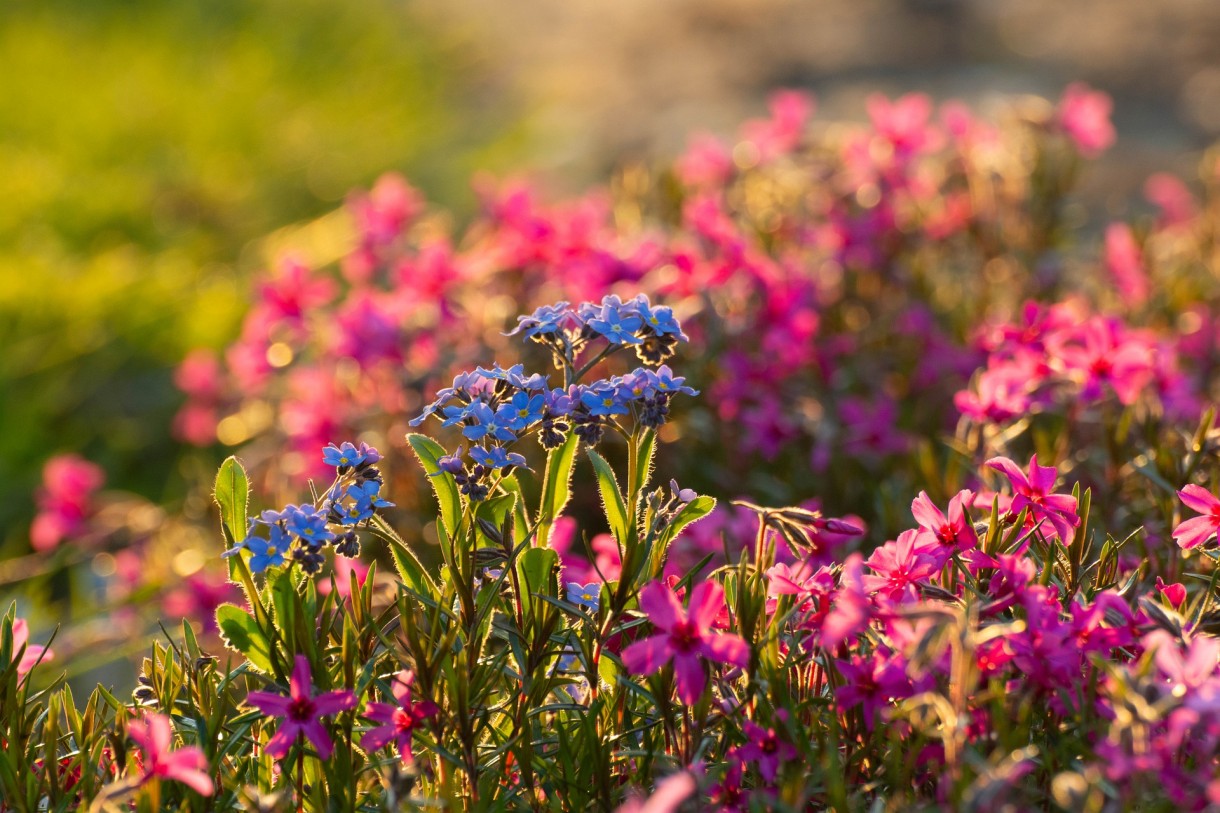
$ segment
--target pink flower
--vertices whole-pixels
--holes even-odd
[[[37,497],[39,512],[32,525],[30,535],[33,548],[40,552],[53,549],[63,541],[83,532],[86,521],[93,511],[93,495],[103,484],[105,477],[100,467],[76,455],[69,454],[52,457],[43,468],[43,487]]]
[[[1167,173],[1157,173],[1150,176],[1145,183],[1144,192],[1146,199],[1161,209],[1161,217],[1158,225],[1164,228],[1175,228],[1188,224],[1198,216],[1198,206],[1193,195],[1187,186],[1178,178]]]
[[[940,568],[932,556],[916,546],[918,531],[908,530],[899,535],[898,540],[889,542],[875,550],[866,563],[877,574],[863,576],[863,587],[870,592],[876,592],[892,600],[917,597],[916,584],[932,577]]]
[[[1084,83],[1073,83],[1067,87],[1056,111],[1056,119],[1059,126],[1074,143],[1082,156],[1089,158],[1096,158],[1116,141],[1116,134],[1110,119],[1112,108],[1111,98],[1103,92],[1090,90]]]
[[[747,737],[747,742],[740,750],[741,760],[755,762],[761,776],[766,782],[774,782],[781,765],[795,759],[798,751],[792,744],[781,738],[774,727],[765,729],[747,719],[744,723],[744,732]]]
[[[314,695],[310,667],[306,656],[297,655],[291,679],[289,696],[265,692],[250,692],[246,701],[269,716],[282,717],[284,721],[266,747],[266,753],[277,759],[283,759],[300,734],[304,734],[315,747],[320,758],[324,760],[329,758],[333,750],[333,744],[320,718],[353,708],[358,702],[352,691],[340,690]]]
[[[410,670],[403,670],[396,675],[392,685],[392,692],[397,704],[369,702],[363,715],[369,719],[383,724],[368,731],[362,739],[361,746],[370,753],[377,750],[394,741],[404,762],[413,760],[412,745],[412,733],[421,722],[437,713],[437,706],[429,700],[414,701],[411,693],[415,675]]]
[[[150,714],[143,720],[134,720],[128,724],[128,736],[143,750],[141,782],[147,781],[155,777],[181,782],[202,795],[211,796],[214,792],[214,784],[207,772],[208,764],[203,752],[198,746],[188,746],[172,751],[173,734],[169,717],[159,714]]]
[[[648,584],[640,593],[640,606],[655,626],[664,632],[631,644],[622,652],[622,660],[629,673],[650,675],[673,660],[679,699],[688,704],[695,703],[704,690],[706,680],[703,659],[745,667],[750,663],[750,647],[742,638],[734,634],[717,634],[712,629],[713,622],[726,607],[723,588],[715,581],[700,582],[691,592],[689,614],[682,607],[676,594],[659,581]]]
[[[690,771],[683,770],[658,782],[655,791],[644,801],[634,795],[616,809],[616,813],[673,813],[679,809],[683,803],[697,791],[697,781]]]
[[[1180,609],[1187,597],[1187,591],[1185,585],[1181,583],[1165,583],[1162,578],[1158,576],[1156,580],[1156,589],[1170,604],[1175,610]]]
[[[973,526],[966,517],[963,508],[963,498],[969,492],[960,492],[949,501],[947,516],[931,501],[926,492],[922,490],[911,506],[912,514],[920,526],[920,536],[930,535],[942,550],[948,552],[972,550],[977,547],[978,539]]]
[[[840,586],[822,623],[820,643],[824,648],[833,649],[866,628],[871,618],[871,605],[865,583],[863,558],[859,552],[850,554],[844,562],[840,579]]]
[[[1029,506],[1031,519],[1048,521],[1065,545],[1073,538],[1073,528],[1081,522],[1076,514],[1077,502],[1073,496],[1051,493],[1057,478],[1057,468],[1038,466],[1036,454],[1031,457],[1027,476],[1010,458],[997,457],[987,461],[986,465],[1005,474],[1012,485],[1015,493],[1010,508],[1010,513],[1017,514]]]
[[[1105,233],[1104,256],[1106,266],[1124,303],[1130,307],[1137,307],[1145,303],[1150,293],[1150,284],[1144,266],[1142,253],[1130,227],[1123,223],[1111,223]]]
[[[1181,549],[1192,549],[1204,543],[1220,530],[1220,500],[1200,486],[1191,484],[1186,486],[1178,492],[1179,497],[1185,505],[1203,515],[1182,522],[1173,531],[1172,536]]]
[[[17,667],[18,676],[23,676],[29,673],[37,663],[51,661],[54,656],[53,651],[45,647],[28,645],[29,631],[28,624],[25,619],[14,619],[12,628],[13,642],[13,651],[15,656],[21,655]]]

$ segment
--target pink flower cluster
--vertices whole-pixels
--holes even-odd
[[[1091,155],[1107,147],[1108,99],[1073,85],[1053,117],[1014,129],[983,122],[958,102],[935,109],[928,96],[870,97],[867,124],[835,128],[812,126],[815,103],[809,95],[786,90],[772,97],[769,117],[745,122],[733,140],[700,134],[669,171],[646,177],[644,192],[597,190],[569,202],[546,206],[526,184],[477,184],[481,208],[467,228],[452,233],[405,181],[390,175],[348,203],[355,240],[335,268],[291,256],[260,282],[239,339],[218,360],[202,352],[187,358],[178,381],[189,399],[177,422],[179,437],[199,444],[219,438],[230,445],[261,437],[287,473],[308,476],[317,464],[311,450],[358,429],[389,438],[401,435],[401,416],[411,414],[456,372],[498,355],[501,333],[522,301],[589,300],[643,291],[673,307],[706,355],[685,366],[688,374],[709,383],[704,414],[692,417],[704,430],[677,474],[694,483],[729,474],[742,453],[828,473],[844,464],[873,471],[949,426],[944,413],[911,396],[962,388],[981,357],[966,339],[972,326],[946,316],[958,298],[981,311],[1005,312],[1015,291],[1037,292],[1032,280],[986,285],[977,269],[991,258],[998,269],[1012,266],[1043,239],[1028,212],[1058,203],[1031,198],[1059,187],[1029,183],[1030,167],[995,159],[1038,137],[1042,148]],[[1127,403],[1145,386],[1154,385],[1181,411],[1192,407],[1191,388],[1181,381],[1171,340],[1094,315],[1085,325],[1024,325],[983,345],[990,358],[977,386],[957,399],[964,414],[1003,421],[1043,405],[1069,384],[1088,398],[1113,390]],[[1129,267],[1131,251],[1116,237],[1113,264]]]
[[[1126,407],[1145,397],[1153,398],[1168,414],[1193,419],[1199,414],[1201,402],[1195,379],[1183,373],[1175,336],[1129,326],[1119,319],[1092,314],[1079,300],[1050,305],[1026,304],[1018,321],[1000,324],[986,331],[981,342],[988,355],[986,364],[971,387],[957,392],[954,402],[964,416],[978,423],[1004,423],[1037,411],[1068,410],[1074,414],[1112,399]]]
[[[38,512],[30,529],[30,539],[35,551],[49,551],[66,541],[86,534],[88,520],[95,509],[94,496],[106,479],[100,467],[76,455],[68,454],[53,457],[46,462],[43,471],[43,485],[37,496]]]

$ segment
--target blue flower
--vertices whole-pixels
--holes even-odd
[[[323,462],[327,465],[337,467],[343,466],[354,467],[365,461],[365,455],[350,442],[345,442],[340,446],[336,447],[333,443],[323,449]]]
[[[498,440],[505,441],[515,440],[516,436],[509,428],[497,422],[496,415],[487,404],[479,401],[471,405],[466,415],[466,419],[473,422],[466,425],[463,429],[463,435],[470,440],[480,440],[490,435]]]
[[[511,336],[524,331],[525,336],[531,338],[542,335],[551,335],[557,333],[563,329],[565,321],[569,321],[573,315],[568,309],[568,302],[562,301],[554,304],[541,306],[533,314],[518,316],[518,326],[510,332],[503,335]]]
[[[617,393],[622,401],[640,400],[655,395],[657,388],[657,377],[653,372],[644,368],[637,368],[636,370],[622,377],[617,384]]]
[[[644,343],[642,339],[633,334],[641,328],[643,321],[639,316],[626,312],[613,305],[604,305],[601,311],[600,317],[588,320],[588,326],[613,344],[623,344],[636,345]]]
[[[608,382],[600,382],[585,389],[581,395],[581,402],[588,408],[590,413],[595,416],[607,416],[625,414],[629,412],[628,408],[618,397],[615,387]]]
[[[326,513],[317,510],[311,505],[294,506],[290,505],[284,510],[287,515],[286,522],[286,529],[299,537],[308,544],[315,546],[332,540],[335,536],[327,527]]]
[[[684,385],[685,377],[674,377],[671,370],[667,365],[663,365],[655,372],[656,380],[656,388],[658,392],[667,394],[682,393],[689,395],[699,395],[698,391]]]
[[[529,425],[541,419],[546,405],[546,395],[539,393],[531,396],[529,392],[523,390],[516,393],[509,403],[503,404],[496,412],[496,423],[516,431],[523,431]]]
[[[523,455],[516,453],[507,453],[503,447],[495,447],[487,448],[475,445],[470,452],[470,456],[475,463],[490,469],[500,469],[510,467],[526,467],[526,461]]]
[[[584,607],[594,612],[599,608],[601,584],[596,582],[582,585],[576,582],[566,584],[567,599],[570,603]]]
[[[462,473],[464,470],[464,465],[462,461],[464,450],[463,446],[459,446],[457,450],[452,454],[443,456],[437,460],[438,471],[428,473],[428,477],[434,477],[444,473],[455,475]]]
[[[673,315],[672,309],[665,306],[650,307],[646,304],[641,307],[641,316],[645,325],[657,335],[672,335],[682,341],[689,341],[688,337],[682,332],[680,325]]]
[[[347,491],[347,496],[355,501],[362,511],[367,509],[370,515],[375,508],[393,507],[394,504],[382,498],[379,493],[381,484],[374,480],[366,480],[360,483],[350,486]]]
[[[250,566],[253,573],[261,573],[269,567],[283,565],[288,547],[288,537],[278,525],[271,525],[270,530],[270,538],[266,539],[256,536],[249,536],[243,541],[242,546],[253,554],[250,560]]]

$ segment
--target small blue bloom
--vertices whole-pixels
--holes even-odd
[[[470,440],[479,440],[491,435],[501,440],[515,440],[515,435],[505,427],[497,425],[496,416],[488,405],[482,402],[476,402],[471,404],[465,417],[470,423],[463,427],[463,435]]]
[[[642,339],[634,335],[641,328],[643,321],[639,316],[622,312],[618,307],[604,306],[599,318],[590,319],[587,323],[590,328],[614,344],[623,344],[636,345],[644,343]]]
[[[622,401],[639,401],[656,394],[657,388],[657,377],[653,372],[644,368],[638,368],[637,370],[624,376],[618,381],[617,390],[618,395]]]
[[[438,471],[428,473],[428,477],[433,477],[438,476],[442,473],[447,473],[455,475],[462,473],[464,469],[464,465],[462,461],[464,450],[463,446],[459,446],[457,450],[453,453],[439,458],[437,462],[438,467]]]
[[[474,403],[461,406],[448,406],[444,407],[443,412],[442,427],[449,427],[463,422],[470,414],[475,405]]]
[[[383,499],[380,495],[380,483],[374,480],[366,480],[360,483],[350,486],[347,491],[347,496],[356,501],[358,505],[376,508],[394,507],[393,503]]]
[[[336,447],[333,443],[323,449],[323,462],[327,465],[336,467],[343,466],[354,467],[365,461],[365,456],[350,442],[345,442]]]
[[[606,382],[601,382],[584,390],[581,395],[581,402],[588,408],[590,413],[595,416],[607,416],[625,414],[629,412],[628,406],[619,400],[615,387]]]
[[[662,365],[655,373],[656,379],[656,388],[658,392],[667,394],[682,393],[689,395],[699,395],[698,391],[684,385],[685,377],[674,377],[670,368],[666,365]]]
[[[288,537],[278,525],[272,525],[270,529],[270,538],[266,539],[256,536],[250,536],[243,541],[242,545],[253,554],[250,560],[250,566],[253,573],[261,573],[269,567],[283,565],[288,547]]]
[[[475,463],[490,469],[500,469],[508,467],[526,467],[526,461],[523,455],[516,453],[507,453],[503,447],[495,447],[487,448],[475,445],[470,452],[470,456]]]
[[[672,335],[682,341],[689,341],[688,337],[682,332],[680,324],[673,315],[672,309],[665,306],[649,307],[645,304],[641,309],[641,314],[644,324],[648,327],[657,335]]]
[[[496,422],[514,431],[523,431],[531,424],[541,419],[546,405],[546,396],[540,393],[532,396],[527,391],[519,391],[513,397],[510,402],[502,405],[496,413]]]
[[[287,515],[286,527],[288,531],[298,536],[307,543],[316,546],[332,540],[335,536],[327,527],[327,522],[325,513],[318,511],[311,505],[294,506],[290,505],[284,510]]]
[[[566,584],[567,599],[569,602],[596,612],[599,608],[601,584],[596,582],[583,585],[576,582]]]
[[[510,332],[503,335],[512,336],[524,330],[526,337],[555,334],[563,329],[565,322],[572,316],[568,310],[568,302],[562,301],[554,304],[541,306],[533,314],[518,316],[518,326]]]

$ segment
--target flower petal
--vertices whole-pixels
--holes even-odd
[[[702,582],[693,588],[690,595],[689,618],[701,632],[708,630],[718,615],[725,607],[724,591],[718,582],[709,580]]]
[[[654,581],[644,587],[640,594],[639,601],[641,608],[655,626],[666,631],[672,629],[674,625],[686,619],[686,614],[673,591],[666,587],[662,582]]]
[[[673,654],[669,646],[669,636],[665,634],[658,634],[634,643],[624,649],[621,656],[624,666],[630,673],[649,675],[655,673],[670,660]]]
[[[285,696],[273,693],[257,691],[253,691],[248,694],[246,702],[268,715],[279,717],[286,717],[291,700]]]
[[[692,705],[698,701],[706,685],[706,676],[702,660],[695,655],[682,653],[674,656],[674,669],[677,687],[677,693],[680,700],[688,705]]]
[[[1220,505],[1220,500],[1201,486],[1190,484],[1178,491],[1178,496],[1184,504],[1193,510],[1202,514],[1209,514]]]
[[[743,638],[734,634],[718,634],[705,639],[701,648],[705,656],[711,660],[734,665],[745,669],[749,665],[751,652],[749,646]]]

